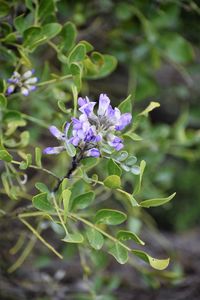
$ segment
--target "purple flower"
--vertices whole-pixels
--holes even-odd
[[[99,104],[97,112],[98,116],[103,116],[108,113],[108,109],[110,104],[110,100],[107,96],[106,94],[101,94],[99,98]]]
[[[35,90],[36,89],[36,85],[35,84],[37,83],[38,79],[37,77],[32,77],[34,73],[34,70],[29,70],[22,74],[22,75],[19,73],[15,71],[12,75],[7,81],[9,84],[7,89],[7,93],[8,95],[12,93],[16,90],[20,90],[20,91],[24,96],[28,96],[30,92]]]
[[[66,149],[65,148],[64,146],[59,146],[57,147],[48,147],[43,150],[43,153],[46,154],[58,154]]]
[[[130,113],[126,113],[122,114],[119,118],[117,123],[115,127],[116,130],[122,130],[128,125],[129,125],[132,119],[132,117]]]
[[[92,157],[96,157],[96,158],[100,156],[100,151],[96,148],[91,148],[93,149],[88,150],[86,154],[86,156]]]
[[[67,123],[64,134],[54,126],[50,126],[50,131],[54,137],[64,142],[64,146],[60,147],[52,147],[44,149],[44,153],[51,154],[56,154],[66,149],[66,145],[70,143],[81,151],[83,155],[88,156],[99,157],[101,148],[105,148],[104,146],[108,145],[118,151],[124,147],[122,139],[114,133],[122,130],[128,125],[130,124],[132,117],[130,113],[126,113],[122,114],[118,108],[111,108],[110,100],[106,94],[101,94],[99,98],[99,102],[98,107],[95,114],[94,107],[95,109],[96,102],[90,102],[88,97],[78,99],[79,110],[81,113],[79,118],[71,118],[71,123]],[[68,132],[70,125],[72,130],[68,138]]]
[[[65,131],[63,134],[56,126],[51,126],[50,125],[49,130],[53,136],[60,140],[64,141],[65,143],[68,142],[68,136],[67,138],[68,132],[70,125],[71,124],[67,123],[66,122]],[[57,147],[48,147],[43,150],[43,153],[46,154],[59,154],[61,152],[66,150],[65,146],[59,146]]]
[[[116,148],[114,149],[118,151],[120,150],[124,147],[122,139],[112,134],[109,134],[108,137],[108,143],[111,147]]]
[[[64,140],[65,139],[65,135],[59,130],[58,131],[57,127],[53,126],[50,126],[49,129],[52,135],[58,139],[59,140]]]

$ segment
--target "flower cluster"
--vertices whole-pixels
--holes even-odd
[[[131,121],[132,117],[130,113],[121,114],[120,110],[116,107],[113,109],[110,103],[110,99],[108,98],[106,94],[101,94],[99,98],[99,106],[95,114],[94,109],[96,102],[91,102],[88,97],[84,98],[79,98],[78,101],[80,114],[79,118],[72,118],[71,123],[67,123],[65,127],[64,133],[60,132],[55,126],[50,126],[50,132],[58,139],[64,141],[64,146],[56,147],[49,147],[44,149],[44,153],[49,154],[58,154],[66,149],[67,142],[80,149],[85,156],[100,157],[100,150],[105,148],[108,145],[118,151],[122,149],[124,145],[122,139],[116,135],[116,132],[123,130]],[[70,136],[68,136],[70,125],[72,128]]]
[[[35,84],[37,83],[38,79],[37,77],[32,77],[34,73],[34,70],[28,70],[22,75],[16,71],[13,74],[7,81],[9,84],[7,90],[7,94],[11,94],[12,93],[16,90],[20,90],[20,91],[24,96],[28,96],[30,92],[35,90],[36,88]]]

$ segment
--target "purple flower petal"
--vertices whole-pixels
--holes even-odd
[[[85,98],[79,97],[78,100],[78,105],[81,106],[85,105],[87,102]]]
[[[24,96],[28,96],[29,94],[29,90],[27,88],[23,87],[21,87],[21,92]]]
[[[122,114],[119,120],[118,124],[116,124],[115,129],[118,130],[122,130],[128,125],[129,125],[132,119],[132,115],[129,113],[125,113],[123,114]]]
[[[98,115],[101,116],[105,115],[105,114],[107,111],[109,107],[110,103],[110,99],[108,98],[106,94],[100,94],[99,101],[99,106],[97,112]]]
[[[76,137],[73,137],[69,139],[69,142],[75,146],[76,147],[77,147],[80,141],[80,138]]]
[[[59,130],[58,131],[57,127],[53,126],[50,126],[49,129],[52,135],[54,136],[59,140],[64,140],[65,138],[64,134]]]
[[[114,149],[118,151],[120,150],[124,147],[122,139],[112,134],[111,134],[109,135],[108,136],[108,143],[111,147],[116,148]]]
[[[73,129],[77,130],[82,128],[82,124],[81,121],[75,118],[72,118],[73,128]]]
[[[66,149],[62,146],[58,146],[60,147],[48,147],[43,150],[44,155],[45,154],[50,154],[48,155],[54,154],[58,154],[64,150]]]
[[[8,86],[7,90],[7,94],[9,94],[13,93],[13,92],[15,89],[15,85],[11,85],[9,86]]]
[[[87,103],[84,105],[80,107],[82,108],[79,108],[80,111],[87,116],[91,116],[90,115],[93,111],[94,107],[96,103],[97,102],[91,102]]]
[[[32,85],[27,85],[28,90],[30,91],[34,91],[38,88],[36,86]]]
[[[95,157],[96,157],[96,158],[100,156],[100,151],[96,148],[91,148],[93,149],[88,150],[86,155],[88,156]]]

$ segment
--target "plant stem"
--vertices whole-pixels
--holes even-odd
[[[58,176],[54,173],[49,170],[48,170],[44,168],[39,167],[34,165],[29,165],[29,169],[30,168],[43,171],[43,172],[47,173],[60,181],[61,180],[59,176]],[[21,163],[17,161],[13,160],[10,162],[13,164],[20,165]]]
[[[41,127],[48,128],[49,128],[49,125],[48,125],[44,122],[41,120],[29,115],[22,113],[22,116],[23,118],[28,120],[41,126]]]
[[[67,75],[57,78],[55,78],[50,80],[44,81],[37,84],[38,87],[54,83],[65,80],[66,79],[72,78],[72,75]]]
[[[58,190],[59,186],[64,179],[67,178],[69,179],[74,171],[75,171],[78,166],[79,163],[82,157],[82,155],[78,157],[76,156],[74,156],[72,160],[72,164],[71,167],[63,178],[59,179],[54,189],[53,188],[53,193],[54,193]]]
[[[61,259],[63,259],[63,256],[55,250],[56,249],[52,246],[46,241],[45,240],[38,232],[37,230],[32,227],[29,223],[22,218],[19,218],[22,223],[27,227],[29,228],[29,229],[41,242],[55,254]]]

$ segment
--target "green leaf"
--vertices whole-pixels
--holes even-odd
[[[129,95],[123,102],[122,101],[118,107],[120,109],[121,113],[131,113],[132,111],[132,106],[131,95]]]
[[[10,188],[8,179],[8,175],[6,173],[2,173],[1,176],[2,184],[4,189],[7,194],[7,195],[11,196],[10,193]]]
[[[79,44],[75,47],[74,47],[72,51],[70,52],[69,57],[69,62],[70,64],[74,62],[80,62],[84,60],[86,54],[86,50],[84,45],[83,44]]]
[[[60,32],[62,28],[62,26],[58,23],[48,23],[50,24],[45,24],[42,28],[42,32],[47,39],[51,39],[60,33]]]
[[[109,75],[115,69],[117,65],[117,61],[116,58],[110,55],[103,55],[104,63],[101,65],[94,64],[90,59],[84,61],[84,66],[86,70],[85,78],[90,79],[97,79],[105,77]]]
[[[66,107],[66,103],[62,100],[59,100],[57,103],[58,106],[63,113],[69,113],[69,111]]]
[[[7,99],[1,92],[0,97],[0,108],[6,108],[7,104]]]
[[[66,142],[66,146],[65,144],[66,148],[66,150],[68,154],[70,157],[74,157],[76,154],[76,149],[73,145],[68,142]]]
[[[99,160],[98,158],[90,157],[85,157],[81,162],[86,169],[91,168],[98,164]]]
[[[168,197],[164,198],[157,198],[153,199],[145,200],[141,202],[140,201],[140,206],[149,208],[150,207],[154,207],[162,205],[166,203],[167,203],[173,199],[176,194],[177,193],[174,193]]]
[[[80,43],[84,45],[86,49],[86,53],[90,52],[94,49],[93,45],[88,42],[89,41],[81,40]]]
[[[47,193],[48,194],[49,193],[49,189],[48,188],[44,183],[38,182],[35,184],[35,187],[42,193]]]
[[[63,201],[64,213],[63,211],[64,217],[64,222],[66,223],[68,211],[69,211],[69,203],[71,195],[71,191],[68,189],[64,189],[62,192],[62,197]]]
[[[94,63],[99,65],[101,66],[104,62],[104,56],[100,53],[96,51],[93,51],[91,55],[91,59],[93,63],[94,61]]]
[[[140,164],[140,173],[139,173],[140,175],[134,189],[133,195],[138,194],[140,192],[141,188],[142,180],[144,171],[146,166],[146,163],[143,159]]]
[[[10,8],[8,4],[7,5],[6,1],[1,0],[0,3],[0,18],[4,17],[9,14]]]
[[[132,240],[138,244],[143,245],[145,245],[145,243],[134,233],[130,231],[120,230],[117,234],[117,239],[120,239],[118,240],[123,241]]]
[[[5,80],[4,80],[0,78],[0,92],[1,94],[5,92],[5,86],[6,88]],[[5,97],[4,94],[3,96]],[[2,101],[3,103],[3,100]]]
[[[122,151],[120,152],[115,155],[115,159],[120,162],[126,160],[128,156],[128,152],[124,151]]]
[[[111,175],[107,177],[103,182],[105,186],[109,188],[114,189],[120,188],[121,184],[121,181],[119,176],[115,175]]]
[[[137,116],[143,116],[148,117],[149,112],[150,112],[156,108],[161,106],[160,105],[158,102],[150,102],[150,103],[145,110],[138,114],[140,115]]]
[[[146,253],[142,251],[138,250],[132,250],[132,253],[144,261],[148,263],[155,269],[160,270],[164,270],[169,264],[169,258],[165,259],[157,259],[150,256]]]
[[[123,190],[118,190],[118,191],[125,199],[129,201],[132,207],[136,207],[140,206],[137,202],[135,198],[129,193]]]
[[[23,35],[24,39],[24,47],[26,47],[30,49],[30,50],[34,50],[34,48],[44,41],[46,40],[46,38],[44,34],[43,35],[42,30],[41,28],[36,26],[32,26],[24,31]]]
[[[46,18],[54,13],[55,9],[55,7],[54,0],[43,0],[41,1],[40,2],[38,11],[38,15],[41,20],[45,20]]]
[[[80,77],[81,73],[81,68],[78,63],[72,63],[70,66],[70,71],[73,76],[75,76],[79,75]]]
[[[121,264],[125,264],[128,260],[128,251],[122,246],[118,243],[117,243],[109,250],[109,254],[110,254],[115,257],[116,260]]]
[[[13,158],[6,150],[0,150],[0,160],[6,161],[7,162],[11,162]]]
[[[127,137],[134,141],[141,141],[142,139],[142,137],[135,133],[131,132],[125,132],[127,133],[123,134],[123,137],[127,138]]]
[[[91,191],[89,192],[87,192],[78,196],[74,198],[73,202],[72,209],[76,208],[79,209],[84,209],[90,205],[93,201],[95,197],[95,193]]]
[[[120,177],[122,173],[122,171],[120,167],[119,167],[117,163],[116,163],[111,159],[109,159],[108,163],[107,167],[108,165],[108,171],[109,175],[116,175]]]
[[[47,193],[41,193],[33,197],[32,202],[33,202],[33,206],[38,209],[42,211],[49,212],[53,212],[54,210],[53,205],[49,202],[47,197]]]
[[[127,218],[126,214],[120,211],[111,209],[101,209],[96,213],[95,220],[96,223],[101,223],[109,225],[118,225],[124,222]]]
[[[77,232],[78,233],[71,233],[73,234],[68,233],[62,241],[69,243],[81,243],[85,240],[84,239],[83,235]]]
[[[163,36],[160,41],[164,56],[166,56],[171,60],[177,63],[181,64],[186,63],[190,61],[194,58],[194,51],[191,44],[181,36],[179,34],[175,33],[168,33]]]
[[[104,243],[104,238],[102,234],[93,228],[89,228],[88,230],[87,228],[86,234],[89,242],[92,248],[97,249],[95,250],[100,250],[102,247]]]
[[[140,173],[140,167],[138,166],[132,166],[130,170],[132,174],[137,175],[141,174]]]
[[[134,156],[129,156],[125,162],[126,165],[128,166],[132,166],[137,162],[137,158]]]
[[[71,50],[71,49],[75,44],[76,39],[77,35],[77,31],[75,25],[73,23],[69,22],[68,22],[64,24],[62,30],[60,34],[61,40],[59,46],[59,47],[63,52],[67,52],[67,51]]]
[[[41,161],[42,153],[40,148],[38,147],[36,147],[35,150],[35,162],[38,167],[41,167],[42,165]]]
[[[6,47],[0,46],[1,59],[1,63],[2,61],[5,62],[5,63],[10,65],[12,66],[16,64],[17,60],[17,58],[14,52],[15,51],[10,50],[12,49],[7,49]]]
[[[27,146],[29,143],[30,135],[29,131],[23,131],[20,135],[20,143],[19,141],[18,146],[22,148]]]
[[[29,14],[25,16],[25,14],[23,14],[21,15],[16,17],[14,21],[15,28],[22,34],[23,34],[23,32],[27,29],[29,28],[27,27],[31,27],[33,20],[33,15],[31,14]]]
[[[32,155],[31,154],[27,154],[26,156],[26,160],[21,162],[19,167],[22,171],[23,170],[27,169],[32,162]]]

